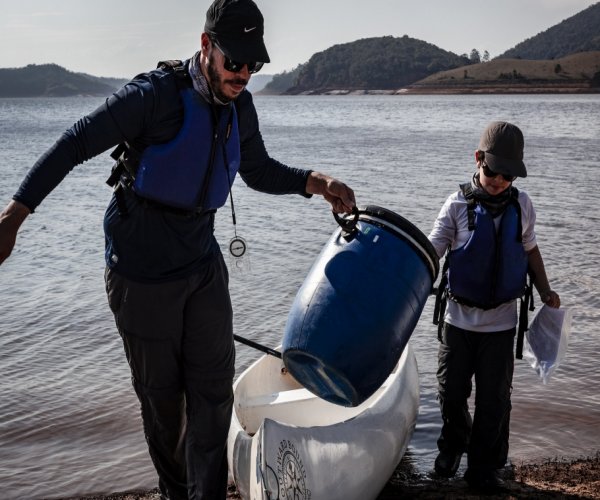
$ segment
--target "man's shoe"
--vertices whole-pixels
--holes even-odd
[[[449,478],[453,477],[456,473],[459,467],[462,456],[462,453],[458,453],[440,452],[435,460],[434,469],[437,475],[445,478]]]
[[[498,477],[496,471],[492,470],[475,470],[468,468],[464,475],[464,478],[470,488],[486,493],[506,491],[507,487],[505,481]]]

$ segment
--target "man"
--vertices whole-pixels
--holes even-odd
[[[437,444],[440,451],[434,465],[436,473],[443,477],[452,477],[457,472],[463,452],[467,452],[468,464],[464,477],[470,486],[478,490],[491,491],[504,487],[496,471],[504,467],[508,456],[512,382],[514,363],[513,346],[517,321],[517,299],[524,295],[527,272],[531,273],[542,302],[551,307],[560,307],[560,297],[550,287],[534,230],[535,212],[528,194],[513,187],[513,181],[528,174],[523,162],[524,136],[518,126],[505,122],[492,122],[483,133],[475,157],[477,170],[470,183],[461,185],[461,190],[448,197],[437,218],[429,237],[440,258],[447,250],[444,278],[439,290],[449,299],[447,311],[440,307],[440,342],[438,362],[439,399],[443,424]],[[468,402],[474,375],[476,387],[474,418],[469,413]]]
[[[131,370],[133,386],[139,399],[150,454],[156,468],[162,497],[172,500],[225,498],[227,477],[226,442],[232,407],[232,386],[235,356],[227,270],[213,232],[214,212],[224,204],[237,171],[251,188],[274,194],[322,195],[337,213],[351,211],[355,204],[353,191],[340,181],[317,172],[290,168],[269,157],[263,143],[252,98],[245,88],[251,76],[270,60],[263,41],[263,17],[253,0],[217,0],[208,8],[200,51],[183,64],[167,63],[156,70],[136,77],[90,114],[77,122],[37,161],[0,217],[0,263],[10,255],[21,224],[74,166],[118,144],[113,156],[119,159],[110,180],[116,190],[105,214],[106,284],[108,298]]]

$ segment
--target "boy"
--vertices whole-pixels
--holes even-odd
[[[542,301],[552,307],[560,307],[560,297],[550,288],[534,232],[535,214],[529,195],[512,187],[516,177],[526,177],[527,173],[523,160],[524,141],[522,131],[516,126],[506,122],[493,122],[485,129],[475,154],[477,170],[470,183],[460,185],[461,189],[446,200],[428,237],[441,258],[447,252],[447,269],[442,292],[448,300],[441,327],[438,366],[439,400],[443,423],[438,443],[439,454],[435,461],[435,471],[441,477],[453,477],[458,469],[463,452],[468,454],[468,466],[464,477],[471,487],[482,490],[496,490],[502,488],[502,482],[495,472],[506,464],[508,454],[512,380],[514,365],[513,343],[517,324],[517,299],[523,296],[528,271]],[[474,416],[470,415],[467,401],[471,393],[473,376],[475,376],[476,394]]]

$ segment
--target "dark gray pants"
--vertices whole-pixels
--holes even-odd
[[[159,477],[159,487],[164,498],[171,500],[196,499],[225,499],[227,483],[226,445],[233,401],[232,387],[235,356],[232,327],[232,311],[228,287],[228,273],[220,254],[201,271],[188,278],[160,284],[143,284],[129,280],[107,269],[105,277],[109,304],[114,314],[131,370],[133,385],[140,402],[145,435],[151,456]]]
[[[455,327],[445,323],[439,348],[437,377],[438,381],[439,399],[443,423],[438,443],[439,450],[451,453],[468,453],[468,468],[487,470],[493,470],[505,466],[508,456],[512,382],[514,366],[513,344],[515,329],[492,333],[472,332]],[[471,393],[473,375],[475,379],[475,407],[473,419],[470,415],[467,401]]]

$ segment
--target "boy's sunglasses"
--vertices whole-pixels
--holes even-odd
[[[234,61],[226,55],[217,42],[213,38],[212,42],[224,56],[224,67],[227,71],[235,73],[242,71],[244,65],[246,65],[250,74],[258,73],[265,63],[261,62],[240,62]]]
[[[498,176],[496,175],[501,175],[505,181],[510,182],[514,181],[516,178],[516,176],[512,176],[507,174],[500,174],[493,171],[485,164],[483,164],[482,167],[483,172],[486,177],[492,178]]]

